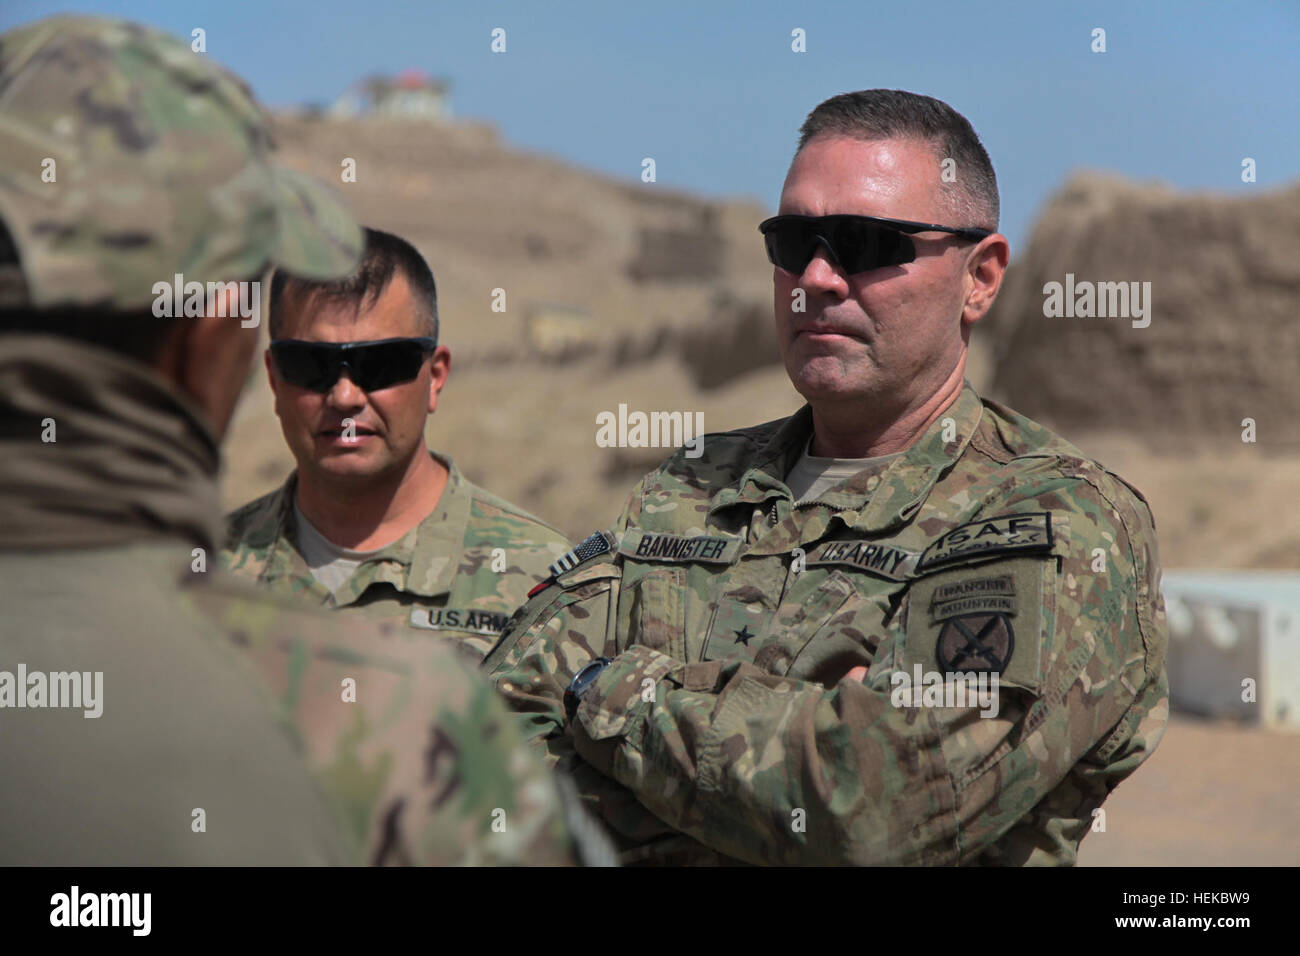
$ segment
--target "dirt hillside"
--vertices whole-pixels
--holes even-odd
[[[988,322],[995,351],[993,375],[996,389],[1012,406],[1069,434],[1084,430],[1114,430],[1137,436],[1158,450],[1175,454],[1194,449],[1220,451],[1242,443],[1243,418],[1254,419],[1258,446],[1265,455],[1300,452],[1300,379],[1295,372],[1300,350],[1300,185],[1241,198],[1178,192],[1095,174],[1074,176],[1040,213],[1028,245],[1014,263]],[[1128,283],[1128,293],[1149,291],[1150,311],[1139,317],[1130,298],[1129,316],[1046,315],[1051,283],[1076,288],[1075,305],[1086,308],[1084,283]],[[1106,295],[1107,312],[1122,309],[1124,292],[1118,289]],[[1098,290],[1092,311],[1101,312],[1102,296]]]

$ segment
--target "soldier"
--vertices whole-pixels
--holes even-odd
[[[872,90],[833,97],[808,116],[775,216],[760,225],[774,269],[775,327],[787,373],[808,404],[788,419],[706,437],[702,458],[674,455],[635,488],[615,531],[586,539],[521,610],[484,664],[525,725],[572,772],[630,849],[624,860],[775,863],[1072,864],[1097,807],[1156,747],[1167,721],[1166,636],[1153,517],[1138,491],[1047,429],[976,393],[964,376],[969,333],[997,294],[1008,258],[992,165],[969,122],[941,101],[900,91]]]
[[[206,566],[218,529],[218,446],[255,350],[258,279],[273,263],[319,279],[348,273],[361,251],[360,230],[324,188],[270,164],[269,122],[239,80],[173,38],[124,21],[57,16],[0,35],[0,528],[0,764],[0,863],[65,865],[447,863],[561,863],[598,858],[600,843],[513,729],[494,692],[447,650],[392,627],[376,628],[290,607]]]
[[[354,609],[365,616],[451,639],[477,664],[499,637],[508,617],[569,544],[559,531],[466,480],[450,457],[426,449],[423,431],[450,373],[451,351],[438,343],[437,299],[433,275],[420,253],[398,236],[367,228],[363,259],[352,275],[333,281],[311,281],[277,270],[271,289],[270,344],[264,358],[284,436],[299,466],[281,488],[239,508],[229,516],[224,559],[232,570],[280,594],[300,596],[319,606]]]

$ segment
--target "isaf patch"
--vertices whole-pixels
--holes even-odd
[[[945,533],[925,548],[918,561],[916,571],[920,574],[949,563],[1007,554],[1050,551],[1053,544],[1050,515],[1044,511],[1000,516],[964,524]]]

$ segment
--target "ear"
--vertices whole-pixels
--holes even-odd
[[[435,413],[439,395],[449,377],[451,365],[451,354],[449,348],[441,345],[436,348],[430,361],[430,369],[431,373],[428,409],[429,413]]]
[[[243,327],[240,317],[240,283],[232,283],[220,294],[223,298],[209,303],[204,315],[179,322],[160,364],[160,371],[204,411],[215,436],[221,438],[225,432],[252,363],[257,341],[256,327]]]
[[[966,298],[961,318],[964,325],[969,326],[985,316],[990,309],[1002,283],[1009,259],[1009,243],[1003,235],[996,233],[981,240],[969,256],[963,280],[966,287]]]

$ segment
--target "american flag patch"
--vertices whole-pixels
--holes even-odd
[[[615,550],[616,543],[611,536],[603,532],[596,532],[585,539],[578,545],[549,566],[548,571],[552,577],[558,576],[593,558]]]

